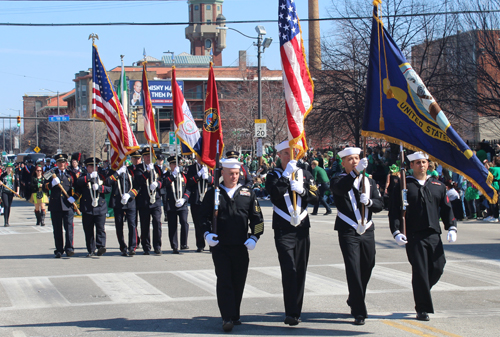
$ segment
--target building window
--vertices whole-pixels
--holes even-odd
[[[199,10],[199,5],[195,5],[194,8],[194,10]]]
[[[35,103],[36,110],[40,110],[42,106],[42,102],[37,100]]]
[[[206,20],[207,24],[211,24],[212,22],[212,20],[207,20],[207,22]]]
[[[87,106],[86,105],[82,105],[82,110],[83,112],[87,111]]]
[[[211,5],[206,5],[206,9],[209,10],[211,10]]]
[[[220,6],[218,4],[217,9],[217,11],[220,11]]]
[[[206,49],[210,49],[212,46],[212,41],[210,39],[206,39],[205,42],[205,47]]]

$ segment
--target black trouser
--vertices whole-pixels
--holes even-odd
[[[186,207],[185,209],[173,211],[167,211],[168,226],[169,238],[170,244],[172,249],[178,249],[177,224],[178,226],[177,217],[178,216],[180,224],[180,242],[181,246],[187,246],[187,240],[188,236],[189,226],[188,221],[187,223],[188,211]]]
[[[128,248],[131,250],[135,250],[137,247],[137,212],[135,208],[131,209],[123,209],[119,206],[114,208],[115,216],[115,225],[117,238],[122,252],[128,249],[124,239],[124,221],[123,214],[125,213],[127,219],[128,231]]]
[[[201,206],[202,205],[198,205],[194,204],[192,205],[191,206],[191,213],[194,225],[195,230],[196,244],[197,248],[203,249],[205,248],[205,244],[204,233],[202,227]]]
[[[306,274],[310,248],[309,228],[303,228],[301,227],[290,231],[279,229],[274,230],[274,237],[281,270],[285,310],[285,315],[298,318],[301,314],[303,302]]]
[[[162,240],[161,209],[161,205],[153,208],[139,208],[139,215],[141,226],[141,244],[144,251],[151,251],[150,231],[151,217],[152,219],[153,243],[153,250],[161,249],[162,244]]]
[[[236,245],[230,246],[218,245],[212,248],[212,258],[214,263],[217,280],[216,288],[218,305],[223,320],[236,320],[240,319],[240,307],[247,275],[249,262],[249,257],[247,248],[243,245]]]
[[[339,241],[340,247],[343,255],[349,292],[348,304],[351,308],[351,314],[355,317],[360,316],[367,317],[367,311],[365,302],[365,298],[367,285],[371,276],[372,270],[375,265],[375,251],[374,230],[366,231],[363,235],[359,235],[353,227],[352,230],[338,231]]]
[[[62,253],[70,251],[74,251],[73,242],[74,227],[73,220],[73,216],[74,214],[72,209],[66,211],[51,211],[51,217],[53,228],[53,232],[55,244],[56,249],[54,253]],[[63,242],[63,226],[65,233],[65,240],[66,242],[63,249],[64,240]]]
[[[164,217],[166,218],[167,214],[167,206],[168,208],[167,199],[167,195],[165,194],[163,195],[161,195],[162,202],[163,208]]]
[[[444,267],[446,263],[443,246],[441,239],[440,234],[436,233],[416,233],[408,236],[408,241],[406,248],[408,259],[412,267],[412,284],[415,303],[415,308],[417,312],[423,312],[432,313],[434,312],[430,289],[437,283],[443,273]]]
[[[330,186],[330,184],[328,183],[321,183],[318,188],[319,195],[318,196],[318,200],[314,207],[313,212],[313,213],[317,213],[318,212],[319,204],[321,203],[322,206],[324,206],[327,212],[330,212],[331,210],[330,206],[325,202],[323,198],[326,191],[329,190]]]
[[[2,192],[2,196],[1,194],[4,210],[4,224],[8,224],[9,222],[10,212],[14,195],[12,193]]]
[[[106,247],[106,237],[105,228],[106,214],[98,215],[87,214],[83,213],[82,216],[82,222],[85,235],[86,244],[87,250],[90,253],[94,252],[97,248]],[[95,236],[94,233],[94,226],[95,228]]]

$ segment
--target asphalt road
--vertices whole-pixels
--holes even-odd
[[[121,257],[112,219],[107,220],[107,253],[99,258],[87,258],[81,220],[75,217],[75,240],[76,254],[71,258],[53,259],[54,242],[49,217],[46,227],[36,227],[32,205],[16,198],[8,229],[0,226],[0,336],[145,336],[186,335],[207,336],[223,334],[215,294],[215,276],[210,252],[195,253],[194,230],[191,220],[189,243],[191,249],[175,256],[169,249],[166,223],[163,229],[163,256],[145,256]],[[367,303],[369,316],[365,326],[354,326],[346,304],[347,288],[341,253],[333,226],[335,215],[312,217],[311,250],[302,323],[295,327],[283,325],[284,314],[280,273],[271,226],[271,203],[263,200],[261,204],[266,222],[265,232],[250,255],[250,267],[241,311],[243,325],[234,327],[233,334],[256,336],[361,336],[366,335],[391,336],[497,336],[500,319],[500,224],[471,221],[459,223],[458,241],[453,244],[445,243],[447,262],[444,275],[433,290],[435,312],[428,323],[416,321],[411,286],[411,271],[404,249],[397,246],[389,231],[386,211],[375,217],[377,251],[376,266],[368,286]]]

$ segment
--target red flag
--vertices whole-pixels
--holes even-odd
[[[154,116],[149,87],[147,76],[146,61],[144,61],[143,64],[142,87],[143,94],[144,120],[144,130],[146,141],[150,144],[156,144],[160,146],[156,129]]]
[[[208,79],[203,128],[201,155],[201,161],[209,167],[214,168],[215,167],[216,147],[217,140],[219,140],[219,144],[220,154],[222,155],[224,148],[221,120],[216,83],[213,68],[213,64],[211,61]]]

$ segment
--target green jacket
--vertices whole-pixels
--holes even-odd
[[[489,170],[489,172],[491,172],[493,176],[494,181],[493,179],[492,186],[494,188],[498,191],[500,187],[499,183],[500,179],[500,167],[490,167]]]
[[[317,184],[325,183],[329,183],[328,175],[324,169],[318,166],[316,166],[312,171],[313,177]]]

